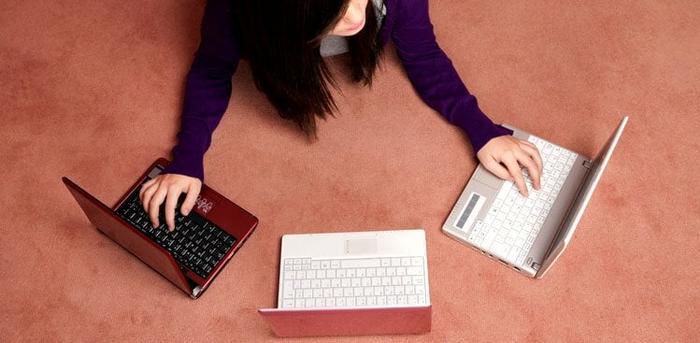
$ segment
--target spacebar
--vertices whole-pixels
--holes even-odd
[[[379,267],[380,265],[380,260],[374,259],[358,259],[356,260],[341,260],[341,267],[344,268],[358,268]]]

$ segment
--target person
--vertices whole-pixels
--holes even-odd
[[[161,174],[145,183],[139,193],[140,199],[154,226],[158,228],[160,206],[165,203],[164,217],[168,228],[173,231],[176,205],[182,194],[187,193],[179,211],[187,216],[195,204],[204,178],[203,157],[211,142],[212,134],[228,106],[232,87],[232,77],[241,58],[248,59],[256,87],[266,95],[281,117],[293,121],[311,140],[316,141],[316,120],[334,113],[336,107],[328,87],[336,85],[324,57],[348,52],[347,69],[355,82],[370,86],[384,46],[389,40],[393,42],[400,60],[413,86],[424,102],[466,133],[479,160],[484,167],[500,178],[514,182],[525,197],[528,193],[521,166],[527,169],[535,189],[539,189],[542,163],[538,150],[533,144],[512,137],[512,131],[494,123],[481,111],[474,96],[468,92],[449,59],[437,43],[429,16],[428,0],[278,0],[273,2],[254,0],[209,0],[205,7],[201,30],[201,39],[186,80],[184,105],[177,145],[173,149],[173,160]]]

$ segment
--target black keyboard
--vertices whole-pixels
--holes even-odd
[[[170,233],[165,222],[163,205],[161,205],[159,217],[159,227],[153,228],[150,218],[143,208],[138,196],[141,186],[139,186],[117,210],[117,214],[165,249],[170,252],[177,262],[182,266],[186,267],[201,277],[206,279],[214,268],[236,242],[235,238],[220,228],[193,211],[187,216],[183,216],[180,212],[180,207],[186,195],[182,194],[176,207],[175,222],[175,229]]]

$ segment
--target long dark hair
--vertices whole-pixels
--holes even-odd
[[[257,89],[264,92],[281,117],[294,121],[309,138],[316,139],[316,117],[325,119],[328,114],[333,115],[337,108],[329,89],[329,84],[335,87],[336,83],[320,53],[321,40],[337,23],[345,13],[350,0],[279,0],[273,1],[251,0],[231,0],[234,5],[233,13],[236,33],[244,56],[248,57]],[[381,48],[378,38],[379,27],[372,2],[368,0],[365,25],[360,32],[347,38],[350,56],[348,67],[353,81],[367,85],[371,85],[373,75],[378,65]]]

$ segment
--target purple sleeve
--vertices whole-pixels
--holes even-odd
[[[513,134],[511,130],[495,124],[481,111],[474,96],[469,93],[453,66],[451,61],[437,43],[429,16],[428,0],[401,0],[397,6],[396,21],[391,37],[408,76],[419,95],[427,105],[437,111],[451,123],[461,128],[468,136],[472,144],[474,153],[478,152],[490,139],[498,136]]]
[[[186,80],[183,110],[180,130],[177,135],[178,143],[172,150],[173,158],[171,164],[165,168],[164,173],[172,173],[188,175],[204,180],[203,158],[210,145],[213,132],[218,125],[228,105],[232,88],[231,79],[237,67],[240,56],[239,48],[235,38],[231,16],[230,1],[226,0],[209,0],[206,5],[201,27],[201,40]]]

